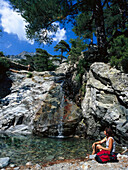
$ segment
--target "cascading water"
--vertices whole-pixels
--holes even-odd
[[[57,128],[58,132],[58,136],[56,137],[60,138],[64,138],[63,133],[63,121],[64,107],[64,99],[63,86],[64,82],[62,82],[60,88],[59,96],[60,100],[60,106],[59,113],[60,111],[60,116],[58,124],[58,130]]]
[[[42,105],[36,114],[34,121],[34,128],[33,132],[36,134],[40,134],[43,136],[47,136],[51,138],[68,138],[74,135],[76,131],[76,128],[81,119],[82,113],[81,115],[81,110],[79,109],[77,105],[70,100],[68,98],[65,94],[64,87],[65,82],[61,83],[59,83],[53,84],[53,85],[46,96],[45,100],[42,104]]]

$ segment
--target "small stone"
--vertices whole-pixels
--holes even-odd
[[[89,167],[87,166],[89,166],[88,163],[85,162],[81,167],[82,169],[87,170],[88,170]]]
[[[16,166],[13,164],[8,165],[12,168]]]
[[[96,156],[96,154],[92,155],[89,155],[89,159],[94,159]]]
[[[90,162],[95,163],[96,163],[96,160],[93,160]]]
[[[35,169],[40,170],[41,168],[42,167],[38,164],[36,164]]]
[[[79,138],[79,136],[77,135],[75,135],[74,138]]]
[[[27,166],[31,166],[34,165],[30,162],[27,162],[26,165]]]
[[[57,158],[60,160],[64,160],[66,158],[62,157]]]
[[[19,167],[15,167],[14,170],[19,170],[20,168]]]
[[[120,168],[123,168],[123,165],[120,165]]]

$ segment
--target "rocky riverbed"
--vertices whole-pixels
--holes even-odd
[[[1,169],[2,170],[90,170],[88,169],[92,170],[96,169],[97,170],[110,170],[114,169],[119,170],[128,170],[128,156],[126,155],[122,155],[118,154],[118,158],[119,162],[113,163],[111,163],[101,164],[95,161],[95,159],[90,159],[86,157],[85,159],[77,159],[65,160],[61,160],[54,162],[50,162],[46,164],[42,165],[36,164],[37,165],[32,165],[32,163],[30,162],[27,163],[26,166],[22,166],[16,167],[13,165],[11,165],[5,168]]]

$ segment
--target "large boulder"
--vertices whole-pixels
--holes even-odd
[[[111,67],[109,64],[101,63],[95,63],[91,65],[90,70],[88,74],[88,78],[86,88],[86,94],[84,99],[82,103],[83,115],[84,118],[86,122],[87,130],[87,134],[91,137],[96,137],[102,135],[101,131],[106,127],[104,126],[111,126],[115,134],[115,137],[118,142],[124,143],[128,143],[128,75],[123,73],[116,69]]]

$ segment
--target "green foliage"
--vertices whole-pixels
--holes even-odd
[[[34,67],[36,71],[43,71],[48,70],[48,61],[50,56],[51,55],[47,53],[47,51],[40,49],[36,49],[36,55],[32,58],[34,58]]]
[[[90,68],[90,62],[89,64],[86,60],[85,62],[85,59],[80,59],[77,66],[77,70],[76,81],[81,83],[82,85],[82,77],[85,73],[85,72],[88,68],[89,66]]]
[[[33,76],[34,75],[30,72],[28,72],[27,78],[32,78]]]
[[[72,44],[71,47],[70,52],[67,54],[69,54],[68,61],[71,61],[71,63],[74,63],[79,60],[79,56],[81,55],[81,52],[86,50],[88,45],[83,41],[84,40],[79,38],[79,37],[76,39],[70,39],[70,43]]]
[[[113,40],[113,42],[111,42],[110,53],[110,61],[111,65],[117,67],[115,68],[120,69],[125,72],[128,73],[128,37],[126,37],[123,35],[122,35],[118,37]]]
[[[0,56],[0,74],[3,73],[5,73],[8,69],[9,71],[9,65],[10,67],[8,60],[7,59],[3,57],[2,59]]]
[[[84,38],[85,39],[87,38],[92,39],[93,35],[93,32],[97,31],[95,30],[94,21],[90,22],[90,19],[92,15],[92,12],[90,11],[85,12],[87,13],[81,13],[77,16],[76,20],[76,24],[73,29],[73,30],[75,33],[77,35]]]
[[[79,91],[81,97],[81,101],[83,101],[86,91],[86,83],[83,83],[80,89],[80,93]]]
[[[111,1],[109,2],[111,3],[106,3],[106,5],[104,9],[104,14],[105,18],[104,19],[105,25],[105,29],[106,33],[108,36],[109,37],[113,36],[113,32],[118,30],[123,31],[126,27],[127,29],[127,18],[128,14],[127,10],[128,2],[127,0],[117,1],[118,0],[113,0]]]
[[[25,0],[10,0],[10,1],[15,9],[18,9],[22,16],[26,20],[28,24],[26,27],[27,34],[28,38],[33,39],[40,42],[41,43],[51,43],[52,41],[52,34],[47,34],[49,33],[56,32],[58,25],[53,23],[58,19],[61,18],[61,13],[60,2],[57,0],[35,0],[23,1]]]
[[[0,57],[3,57],[4,55],[4,54],[1,50],[0,52]]]
[[[26,55],[26,60],[24,60],[24,59],[20,61],[20,63],[26,65],[30,65],[30,69],[33,70],[41,72],[42,71],[48,71],[55,70],[56,66],[53,64],[51,59],[49,58],[53,57],[45,50],[40,49],[42,48],[37,48],[36,50],[36,54],[34,56]]]

